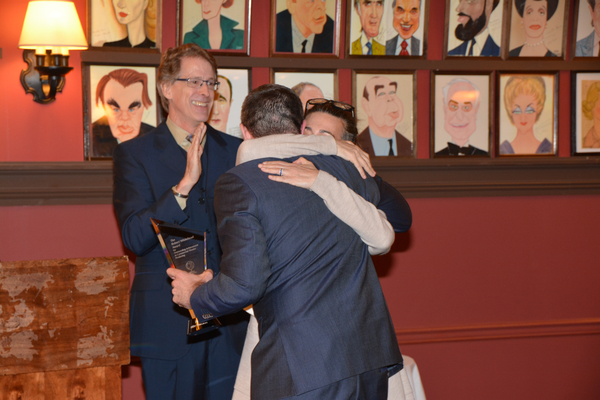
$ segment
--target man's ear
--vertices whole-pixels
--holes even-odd
[[[361,98],[361,104],[363,109],[367,115],[367,116],[371,116],[371,114],[372,114],[369,106],[369,102],[366,98],[362,97]]]
[[[306,121],[304,120],[301,126],[301,134],[304,135],[305,133]]]
[[[168,83],[162,83],[161,85],[161,89],[164,97],[170,100],[171,99],[173,98],[171,90],[172,85]]]
[[[296,0],[286,0],[286,6],[290,14],[293,15],[296,13]]]
[[[243,139],[245,140],[249,140],[254,138],[247,128],[242,124],[240,122],[240,125],[239,125],[242,132]]]

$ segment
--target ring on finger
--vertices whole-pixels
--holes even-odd
[[[283,169],[281,168],[280,167],[279,176],[282,176],[283,174]]]

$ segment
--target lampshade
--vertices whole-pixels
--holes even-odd
[[[72,50],[85,50],[88,46],[81,24],[78,17],[74,3],[69,1],[31,1],[28,5],[27,11],[19,43],[19,48],[24,49],[34,49],[37,47],[65,47]]]

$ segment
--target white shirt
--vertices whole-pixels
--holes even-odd
[[[305,48],[305,53],[311,53],[315,36],[313,32],[307,38],[301,33],[292,16],[292,29],[293,51],[295,53],[302,53],[302,44],[306,39],[307,41]]]

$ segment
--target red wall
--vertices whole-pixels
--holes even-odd
[[[428,399],[436,399],[595,399],[600,398],[600,337],[581,328],[580,319],[600,319],[600,263],[598,256],[600,237],[600,196],[549,196],[535,197],[408,199],[414,214],[414,225],[409,233],[398,235],[392,253],[375,259],[403,351],[417,360]],[[26,8],[26,1],[1,3],[0,14],[0,161],[83,161],[82,85],[79,53],[72,52],[71,63],[75,68],[68,76],[65,88],[52,105],[39,105],[23,92],[18,76],[25,65],[17,45]],[[121,242],[112,207],[108,205],[80,206],[0,207],[0,261],[126,255]],[[254,0],[251,45],[252,57],[267,57],[269,3]],[[419,71],[418,158],[427,158],[429,71]],[[441,59],[444,0],[433,0],[436,10],[430,13],[428,59]],[[143,400],[139,366],[124,367],[123,399]],[[175,45],[176,1],[163,0],[163,48]],[[569,118],[568,96],[561,96],[559,119],[559,155],[569,156]],[[350,70],[340,70],[340,100],[351,101]],[[268,82],[270,72],[265,68],[254,68],[252,77],[253,87]],[[560,334],[558,328],[527,328],[548,321],[562,321],[572,331]],[[466,332],[458,339],[446,340],[440,331],[452,333],[454,329]],[[560,75],[561,93],[569,93],[568,72]],[[85,24],[85,0],[75,0],[80,18]],[[489,328],[485,338],[478,334],[481,325]],[[515,327],[508,335],[503,333],[507,324]]]

